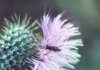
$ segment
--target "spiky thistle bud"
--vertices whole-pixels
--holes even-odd
[[[21,16],[17,16],[15,13],[13,18],[13,16],[11,16],[11,17],[13,21],[13,22],[10,21],[6,18],[4,18],[6,26],[3,26],[3,30],[2,28],[3,34],[0,35],[0,39],[1,37],[0,42],[0,70],[20,70],[25,63],[24,64],[24,60],[28,57],[30,57],[30,55],[34,53],[34,48],[36,47],[35,45],[36,43],[34,38],[33,31],[34,30],[36,29],[39,27],[35,27],[34,29],[33,28],[35,25],[35,23],[29,24],[30,23],[30,19],[29,17],[28,19],[26,14],[25,17],[21,22],[20,17]]]

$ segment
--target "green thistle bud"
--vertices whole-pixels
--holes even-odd
[[[0,39],[1,37],[0,42],[0,70],[16,70],[17,67],[17,70],[21,70],[22,66],[24,66],[25,62],[24,61],[27,57],[31,57],[29,56],[34,53],[34,48],[36,48],[35,44],[36,46],[36,44],[33,33],[33,29],[34,30],[38,29],[38,27],[32,28],[35,26],[35,22],[30,25],[29,22],[30,24],[30,19],[29,17],[28,19],[26,14],[25,17],[21,22],[20,17],[21,16],[17,16],[18,15],[14,14],[14,18],[12,15],[11,17],[13,21],[14,22],[9,21],[8,19],[4,18],[6,26],[3,26],[3,30],[2,28],[3,34],[0,34]]]

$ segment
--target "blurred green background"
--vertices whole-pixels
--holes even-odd
[[[20,14],[22,18],[23,16],[24,18],[25,13],[27,13],[29,17],[30,16],[32,17],[31,21],[35,20],[36,19],[40,19],[40,17],[42,17],[44,10],[44,6],[45,2],[47,5],[47,9],[48,11],[50,7],[54,8],[52,10],[54,11],[53,16],[55,16],[60,13],[64,10],[67,10],[67,13],[65,15],[68,17],[75,17],[71,20],[76,21],[77,21],[80,27],[80,31],[82,34],[81,38],[83,39],[84,46],[80,48],[79,49],[79,53],[83,56],[80,58],[80,62],[76,65],[75,64],[76,68],[75,70],[100,70],[100,0],[0,0],[0,29],[2,28],[3,22],[3,18],[6,17],[11,20],[10,17],[15,12],[16,14]]]

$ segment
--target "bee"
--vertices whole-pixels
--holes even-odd
[[[61,49],[60,49],[55,46],[48,46],[47,44],[46,49],[54,51],[61,51]]]

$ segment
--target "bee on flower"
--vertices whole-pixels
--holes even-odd
[[[71,39],[71,37],[76,36],[82,34],[79,31],[79,27],[75,27],[73,22],[72,24],[72,22],[66,23],[69,19],[67,18],[63,18],[63,16],[65,13],[65,11],[62,12],[62,13],[53,18],[52,16],[51,18],[51,14],[50,12],[46,14],[45,12],[43,16],[43,17],[40,22],[38,20],[37,23],[40,27],[41,28],[43,33],[43,37],[40,39],[39,44],[39,49],[40,47],[38,55],[33,59],[28,59],[26,62],[33,65],[34,66],[28,66],[33,70],[62,70],[66,68],[74,69],[75,67],[72,65],[75,64],[80,60],[77,58],[81,57],[81,55],[77,53],[78,49],[77,45],[78,46],[83,46],[82,41],[81,39],[74,39],[76,40]]]

